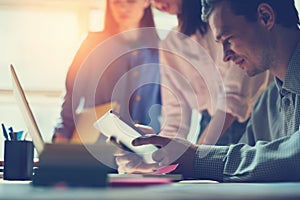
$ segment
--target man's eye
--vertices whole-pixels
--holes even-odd
[[[224,40],[224,44],[230,44],[231,42],[232,37],[229,37]]]

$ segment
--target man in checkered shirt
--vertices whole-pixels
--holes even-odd
[[[254,76],[269,69],[276,79],[261,96],[256,103],[245,133],[239,144],[226,146],[195,145],[183,139],[177,138],[169,138],[155,135],[138,138],[133,141],[133,145],[154,144],[162,148],[153,153],[153,158],[161,165],[167,165],[173,163],[179,163],[176,172],[181,173],[187,178],[206,179],[212,179],[222,182],[253,182],[260,181],[264,182],[279,181],[300,181],[300,133],[299,129],[300,121],[300,37],[298,13],[294,4],[294,0],[202,0],[203,8],[202,18],[209,23],[216,41],[223,46],[224,52],[223,58],[225,62],[232,61],[247,72],[248,76]],[[147,164],[135,166],[135,171],[145,171]],[[134,166],[123,164],[129,168]],[[154,167],[149,165],[149,169]]]

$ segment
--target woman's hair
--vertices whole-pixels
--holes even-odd
[[[110,8],[108,0],[106,0],[105,18],[104,25],[104,31],[108,31],[109,33],[114,34],[118,32],[118,28],[117,30],[118,25],[113,16]],[[154,18],[153,20],[153,15],[152,11],[151,6],[150,6],[145,9],[144,14],[140,22],[139,28],[140,27],[155,27]]]
[[[181,13],[176,17],[178,17],[179,25],[179,30],[180,32],[189,36],[193,35],[198,29],[203,36],[206,33],[207,29],[207,23],[203,22],[201,18],[202,12],[202,7],[201,0],[182,0],[182,4]]]

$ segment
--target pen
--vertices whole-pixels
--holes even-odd
[[[9,136],[8,135],[4,124],[2,122],[2,126],[3,134],[6,140],[9,140]]]
[[[13,128],[11,127],[10,127],[7,129],[11,132],[13,132]]]
[[[16,135],[14,132],[12,127],[7,128],[9,129],[9,134],[12,141],[13,141],[17,140]]]

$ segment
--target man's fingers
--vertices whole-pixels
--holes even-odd
[[[148,173],[153,172],[156,168],[157,170],[157,164],[148,164],[144,163],[142,159],[140,157],[136,156],[131,156],[130,159],[126,156],[122,157],[116,157],[116,162],[118,166],[118,172],[121,173],[130,173],[128,174],[135,173]]]
[[[114,152],[114,156],[126,156],[130,154],[131,154],[133,153],[122,149],[119,149]]]
[[[166,137],[163,137],[155,135],[146,135],[141,137],[140,137],[133,140],[132,143],[134,146],[138,146],[142,145],[151,144],[161,147],[166,146],[170,141],[170,139]]]
[[[151,173],[157,169],[158,168],[157,164],[146,164],[142,162],[137,163],[133,168],[132,165],[126,165],[122,166],[123,167],[119,169],[122,171],[130,174],[143,174],[147,173],[145,174]]]
[[[157,162],[158,163],[159,163],[164,159],[165,155],[164,149],[160,149],[158,150],[154,152],[153,152],[152,156],[153,160]]]
[[[152,127],[139,124],[135,124],[135,126],[141,130],[143,131],[141,132],[144,132],[146,134],[155,134],[154,129],[153,131]]]
[[[133,162],[137,160],[141,160],[142,159],[141,157],[137,155],[132,153],[127,153],[129,154],[125,154],[117,156],[116,155],[116,160],[117,164],[121,164],[119,165],[126,163]]]

